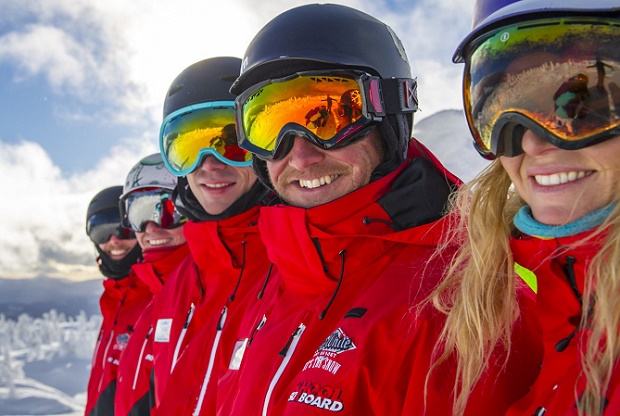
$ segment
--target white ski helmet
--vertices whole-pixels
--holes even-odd
[[[136,232],[144,232],[144,228],[148,222],[153,222],[164,228],[169,228],[179,226],[184,222],[184,218],[176,209],[173,203],[173,193],[177,185],[177,178],[166,167],[159,152],[141,159],[130,171],[126,179],[122,194],[120,198],[120,210],[122,226]]]
[[[160,153],[155,153],[140,160],[129,172],[126,178],[123,189],[123,193],[120,198],[121,200],[126,199],[127,195],[135,191],[147,188],[164,188],[172,191],[176,188],[177,182],[177,177],[172,174],[166,167],[163,161]]]

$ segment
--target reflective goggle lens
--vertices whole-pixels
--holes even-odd
[[[118,210],[108,210],[92,215],[87,221],[86,230],[89,237],[95,244],[105,244],[111,237],[113,235],[120,239],[129,239],[134,238],[133,233],[129,230],[122,227],[121,222],[120,214]]]
[[[200,164],[204,156],[213,155],[223,162],[233,166],[251,166],[251,154],[238,146],[234,122],[234,103],[230,101],[221,101],[192,105],[173,112],[164,119],[160,131],[160,148],[164,162],[170,171],[177,176],[184,176],[196,169]]]
[[[507,156],[512,156],[510,149],[520,137],[512,137],[510,129],[503,129],[507,125],[521,124],[541,135],[555,146],[567,149],[576,149],[597,143],[620,134],[620,49],[617,42],[620,37],[620,22],[596,19],[566,19],[544,20],[502,28],[475,43],[465,69],[464,94],[466,115],[480,153],[491,157],[500,155],[505,151]]]
[[[257,85],[237,98],[237,121],[240,127],[240,146],[264,158],[273,157],[283,137],[289,131],[312,133],[315,144],[325,148],[329,148],[351,136],[374,121],[366,112],[367,106],[363,79],[360,74],[337,74],[333,72],[300,73],[286,78],[268,81]]]
[[[137,192],[132,193],[122,202],[123,226],[137,232],[144,232],[148,222],[152,222],[163,228],[173,228],[182,224],[186,219],[176,210],[172,201],[172,192],[165,190],[158,189],[149,191]]]

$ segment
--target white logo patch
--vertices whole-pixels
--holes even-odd
[[[248,343],[248,338],[244,338],[246,339],[241,339],[236,342],[233,351],[229,365],[229,370],[239,370],[240,366],[242,360]]]
[[[172,322],[171,317],[166,319],[160,319],[157,321],[154,338],[154,342],[169,342]]]

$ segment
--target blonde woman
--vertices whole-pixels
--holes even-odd
[[[620,97],[620,4],[611,1],[551,0],[478,0],[475,7],[474,28],[458,48],[454,60],[465,63],[464,86],[465,112],[479,153],[494,161],[473,182],[462,188],[454,200],[453,213],[457,220],[449,240],[460,242],[460,249],[442,286],[433,295],[434,304],[449,315],[437,351],[439,362],[456,353],[459,381],[455,386],[455,411],[462,409],[495,347],[510,348],[510,339],[520,319],[535,317],[540,323],[544,352],[539,375],[528,394],[512,406],[507,415],[620,415],[620,370],[616,371],[620,349],[620,209]],[[516,295],[524,283],[514,272],[515,262],[535,272],[537,279],[536,309],[522,309]],[[533,348],[540,341],[532,339]]]

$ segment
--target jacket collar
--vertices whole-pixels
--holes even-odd
[[[516,262],[530,270],[537,276],[537,285],[536,308],[539,321],[543,330],[543,339],[547,340],[552,343],[552,348],[561,340],[565,338],[577,328],[583,311],[580,297],[584,291],[584,281],[587,267],[600,248],[604,235],[599,235],[584,243],[582,241],[590,237],[592,231],[587,231],[573,236],[545,239],[519,234],[511,239],[511,248]]]
[[[263,251],[257,226],[259,207],[255,206],[240,214],[220,221],[206,221],[202,222],[188,221],[184,227],[184,235],[193,258],[202,274],[218,273],[224,270],[238,269],[242,267],[246,258],[257,255],[252,253]]]
[[[261,208],[259,227],[269,258],[278,268],[289,285],[313,286],[317,291],[323,288],[333,288],[344,270],[345,276],[361,270],[382,257],[399,243],[414,244],[432,244],[439,233],[430,232],[434,227],[433,220],[441,217],[446,199],[450,191],[449,181],[430,163],[424,159],[407,161],[392,173],[332,202],[308,209],[282,205]],[[426,192],[441,192],[436,187],[414,195],[406,195],[398,200],[398,210],[389,208],[382,204],[386,198],[413,184],[423,185],[428,183],[428,176],[411,174],[412,170],[422,169],[443,177],[444,199],[438,204],[417,204],[426,198]],[[388,211],[398,213],[405,213],[414,208],[420,216],[419,226],[399,231],[394,230],[394,220]],[[389,255],[398,255],[393,250]]]
[[[157,248],[150,249],[143,252],[144,260],[140,263],[134,264],[132,268],[136,274],[149,288],[153,294],[158,293],[171,272],[180,264],[182,260],[190,254],[188,245],[185,243],[177,246]]]

